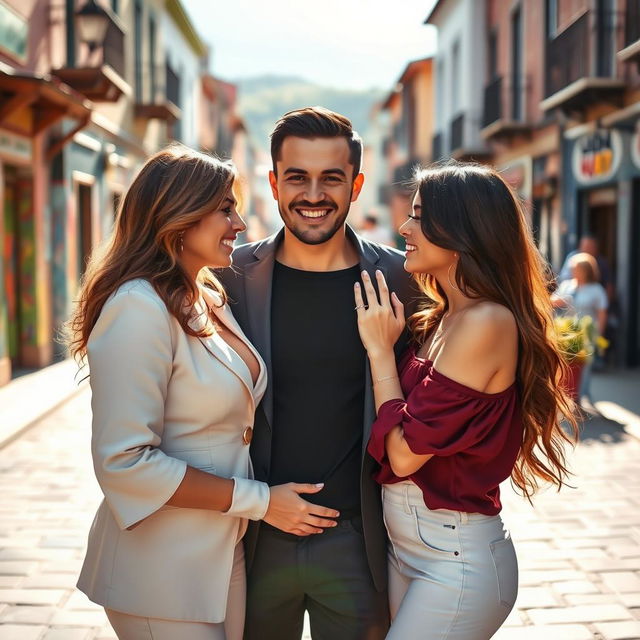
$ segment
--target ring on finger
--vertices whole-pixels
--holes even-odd
[[[354,307],[354,310],[357,310],[361,308],[366,309],[367,309],[367,306],[363,304],[361,304]]]

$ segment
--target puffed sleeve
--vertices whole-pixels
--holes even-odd
[[[451,380],[431,367],[426,376],[409,394],[406,400],[394,399],[387,401],[380,406],[377,419],[374,423],[368,448],[369,452],[380,464],[389,465],[385,448],[385,437],[396,425],[402,427],[405,439],[410,449],[418,455],[450,456],[473,448],[501,446],[502,436],[492,427],[506,415],[517,410],[514,385],[500,394],[483,394]]]
[[[169,456],[159,449],[163,434],[165,397],[172,370],[173,354],[169,313],[162,303],[142,288],[136,287],[124,291],[120,290],[105,304],[92,332],[87,347],[92,397],[92,451],[95,473],[108,504],[119,526],[125,529],[155,512],[174,494],[186,473],[186,462]]]

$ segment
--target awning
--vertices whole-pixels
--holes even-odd
[[[34,136],[51,126],[63,118],[72,118],[86,124],[89,120],[92,108],[91,102],[51,75],[39,76],[29,72],[16,69],[0,62],[0,126],[23,135]],[[26,109],[31,110],[31,118],[20,118],[20,112]]]

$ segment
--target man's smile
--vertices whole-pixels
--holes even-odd
[[[297,208],[293,210],[295,210],[298,214],[307,219],[317,219],[326,217],[333,210],[330,208],[315,209],[301,208]]]

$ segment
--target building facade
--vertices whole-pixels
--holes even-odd
[[[554,112],[563,120],[561,193],[563,218],[566,226],[565,247],[567,251],[574,249],[583,235],[593,235],[598,242],[600,253],[607,261],[611,270],[610,308],[612,348],[612,357],[617,364],[631,366],[640,364],[640,261],[638,249],[640,238],[640,72],[640,3],[636,0],[606,0],[574,2],[570,13],[563,2],[547,2],[546,59],[544,81],[545,97],[540,106],[548,112]]]
[[[203,89],[201,78],[206,72],[208,51],[178,0],[63,0],[54,4],[25,0],[0,0],[0,199],[3,203],[0,212],[0,384],[6,383],[17,370],[39,367],[65,355],[59,333],[71,310],[90,254],[110,234],[120,198],[145,159],[173,139],[201,149]],[[226,121],[216,124],[217,142],[227,136]]]
[[[408,63],[397,82],[380,107],[381,113],[385,115],[387,133],[382,142],[385,171],[383,180],[385,186],[381,195],[382,202],[388,207],[391,228],[396,231],[404,221],[410,208],[411,189],[409,185],[417,167],[426,165],[432,158],[432,142],[434,127],[434,113],[432,108],[434,97],[433,58],[425,58]],[[403,246],[403,241],[397,238],[397,246]]]
[[[432,156],[434,160],[449,157],[482,161],[487,157],[488,149],[480,135],[486,59],[485,51],[486,9],[485,0],[438,0],[424,22],[438,28],[438,50],[434,60],[435,96],[434,106],[435,118],[434,134],[432,142]]]

